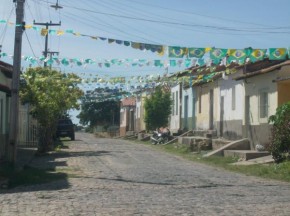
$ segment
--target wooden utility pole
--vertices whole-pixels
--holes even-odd
[[[16,16],[15,39],[14,49],[13,66],[13,74],[12,78],[11,97],[10,118],[9,139],[9,143],[7,149],[7,158],[9,162],[15,163],[16,161],[17,144],[18,132],[18,127],[19,105],[19,84],[20,76],[21,62],[22,40],[22,36],[24,29],[24,20],[23,22],[24,14],[24,4],[25,0],[13,0],[14,3],[16,3]]]
[[[48,49],[48,27],[51,26],[60,26],[61,24],[61,22],[57,23],[52,23],[51,21],[48,23],[49,22],[45,23],[38,23],[34,21],[34,25],[41,25],[46,26],[47,33],[45,37],[45,49],[43,53],[46,60],[48,56],[48,54],[52,54],[57,53],[59,52],[49,52]],[[47,67],[47,62],[45,61],[44,63],[44,67]]]

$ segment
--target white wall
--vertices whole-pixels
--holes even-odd
[[[174,108],[171,110],[174,110],[174,113],[171,113],[170,118],[170,131],[174,133],[176,133],[180,128],[180,94],[180,84],[179,84],[174,87],[171,88],[171,98],[174,93],[174,98],[172,98],[174,102],[173,103]],[[176,100],[176,96],[177,94],[177,98]]]
[[[220,88],[219,105],[222,95],[224,98],[224,119],[225,121],[236,120],[243,120],[244,116],[244,105],[245,93],[243,84],[243,80],[239,81],[232,80],[231,76],[228,76],[228,80],[221,79],[219,82]],[[220,106],[221,105],[217,106],[218,110],[218,112],[216,113],[220,113]],[[218,121],[220,121],[220,115],[218,115]],[[233,105],[233,99],[235,100],[234,103],[234,108]],[[235,93],[235,95],[233,98],[233,93]]]

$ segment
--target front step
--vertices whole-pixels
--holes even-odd
[[[262,151],[244,150],[224,150],[224,156],[227,157],[237,157],[243,160],[249,160],[253,159],[270,155],[270,153],[266,151]]]
[[[212,139],[204,137],[192,136],[188,136],[186,137],[178,137],[178,143],[185,145],[190,149],[190,151],[210,150],[212,149]]]

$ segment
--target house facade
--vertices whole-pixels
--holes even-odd
[[[271,128],[272,126],[268,122],[269,117],[275,114],[277,107],[290,100],[290,61],[279,62],[266,60],[266,61],[251,65],[250,64],[244,73],[234,79],[243,81],[245,92],[243,109],[244,111],[243,134],[250,140],[252,149],[254,149],[256,144],[266,145],[270,142]]]
[[[125,136],[129,134],[130,135],[135,133],[136,121],[136,114],[135,116],[136,110],[136,99],[133,97],[129,97],[131,98],[125,98],[121,100],[120,109],[120,137]]]
[[[0,61],[0,160],[4,158],[8,141],[9,129],[9,115],[10,109],[11,93],[11,89],[12,75],[13,69],[12,65],[6,63],[2,61]]]
[[[181,122],[182,104],[182,84],[180,83],[172,87],[171,88],[171,97],[173,102],[172,105],[172,112],[170,116],[170,121],[169,128],[172,134],[173,133],[178,133],[179,130],[182,129],[181,126]]]
[[[218,136],[230,140],[236,140],[245,137],[243,133],[244,115],[244,107],[245,95],[244,82],[241,80],[236,81],[233,78],[242,73],[242,69],[238,69],[237,73],[227,75],[223,72],[222,78],[219,79],[218,84],[220,89],[217,107],[217,132]]]
[[[182,107],[181,120],[181,128],[187,130],[194,130],[196,126],[196,99],[195,88],[187,85],[188,86],[183,87],[182,90],[182,99],[181,104],[182,102],[181,109]]]
[[[217,130],[218,114],[218,108],[217,110],[218,104],[219,88],[218,83],[217,81],[213,81],[211,82],[201,83],[197,85],[194,86],[196,90],[196,99],[197,97],[196,104],[196,130]]]
[[[144,102],[145,104],[145,98],[147,97],[147,93],[146,92],[142,92],[139,96],[136,97],[136,125],[135,129],[137,133],[138,132],[146,130],[146,126],[144,121],[145,113]]]

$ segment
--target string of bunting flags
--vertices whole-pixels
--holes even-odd
[[[113,43],[129,47],[129,46],[135,49],[151,51],[158,54],[159,56],[163,56],[166,52],[169,58],[185,58],[185,66],[191,66],[190,60],[187,59],[195,58],[198,65],[203,65],[207,63],[203,60],[207,53],[212,64],[219,64],[222,59],[226,58],[226,64],[229,64],[234,61],[242,65],[247,59],[252,62],[262,60],[267,57],[271,60],[282,60],[290,58],[290,49],[284,48],[255,49],[251,48],[239,49],[229,49],[210,47],[201,48],[191,47],[170,46],[166,45],[151,44],[139,42],[135,42],[126,40],[114,39],[105,37],[88,35],[77,32],[72,29],[62,30],[49,29],[43,28],[29,24],[16,24],[12,22],[3,19],[0,20],[0,24],[5,24],[9,26],[22,26],[26,29],[32,29],[38,32],[43,36],[49,35],[54,35],[61,36],[65,34],[70,34],[76,36],[88,37],[95,40],[107,41],[110,44],[114,44]],[[154,63],[155,66],[164,66],[159,60],[155,60]],[[63,65],[68,65],[70,61],[71,60],[61,59]],[[178,61],[170,61],[170,66],[178,65]],[[105,66],[109,66],[111,63],[106,61]],[[76,61],[78,66],[82,61]],[[54,59],[56,62],[60,59]],[[90,63],[90,59],[86,60]],[[50,60],[47,60],[49,64]]]
[[[271,60],[284,60],[290,57],[290,49],[282,48],[269,48],[269,55],[266,55],[267,49],[253,49],[249,48],[245,49],[233,49],[229,50],[225,49],[219,49],[213,48],[210,52],[210,58],[205,59],[203,58],[195,58],[173,59],[165,60],[157,59],[153,60],[141,59],[99,59],[89,58],[85,59],[77,58],[61,58],[56,56],[50,57],[45,58],[44,56],[39,57],[27,56],[22,56],[22,59],[32,65],[41,64],[45,62],[49,65],[58,64],[56,65],[71,66],[81,66],[85,67],[88,65],[96,65],[101,68],[103,67],[108,68],[112,66],[118,66],[135,67],[137,66],[142,67],[146,66],[157,67],[163,67],[165,68],[170,67],[183,66],[187,68],[193,66],[200,65],[198,66],[209,65],[217,65],[221,63],[221,61],[226,60],[225,65],[229,64],[232,62],[236,62],[240,64],[244,64],[247,59],[252,62],[263,60],[266,56]],[[10,55],[4,52],[0,52],[0,57],[13,57],[13,55]],[[230,53],[229,57],[226,53]]]

